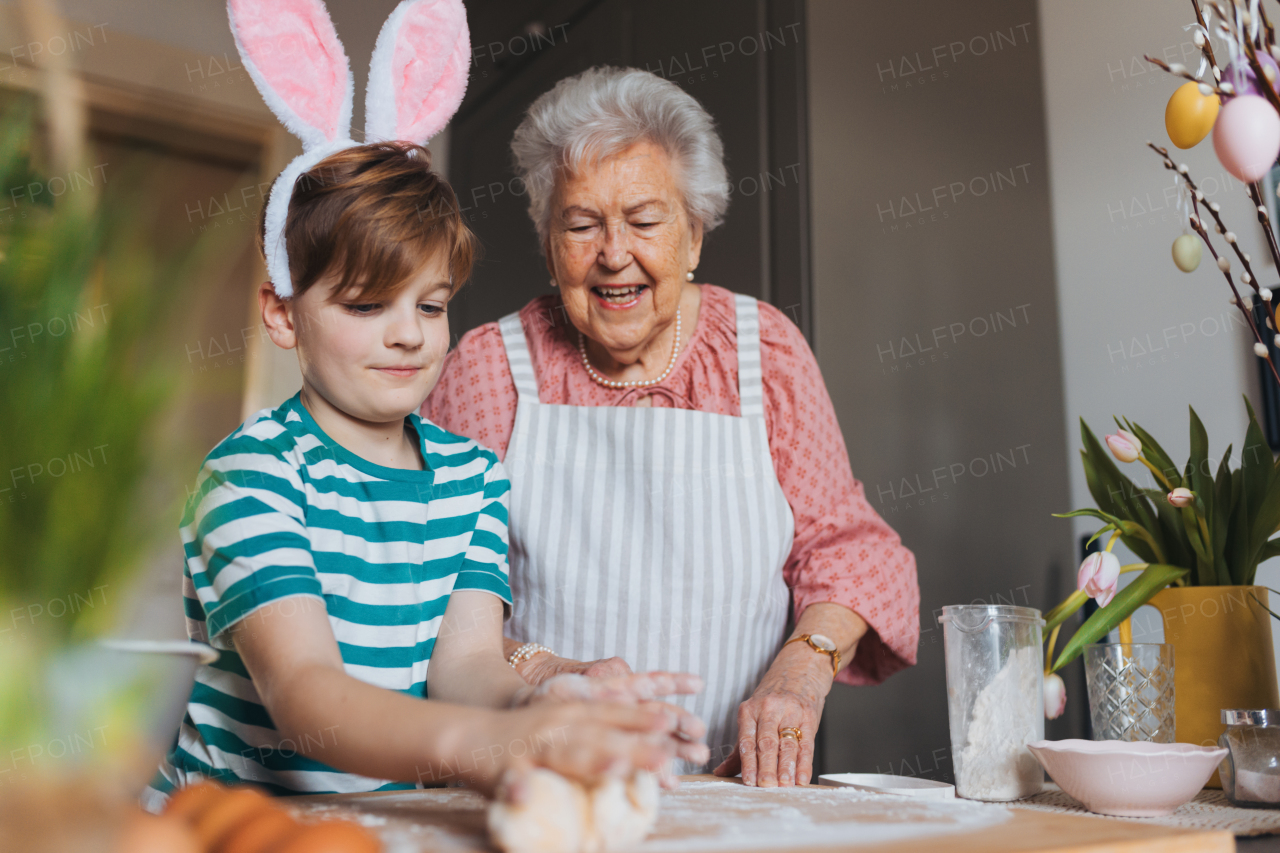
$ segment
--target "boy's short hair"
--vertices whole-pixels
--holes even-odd
[[[430,168],[430,153],[424,146],[398,141],[368,144],[345,149],[330,155],[300,176],[293,187],[284,233],[295,298],[327,275],[337,275],[336,293],[376,302],[392,295],[439,252],[447,254],[452,296],[470,276],[480,245],[464,221],[455,194],[449,184]],[[265,220],[259,220],[259,247],[264,243]]]

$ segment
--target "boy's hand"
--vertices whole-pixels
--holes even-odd
[[[625,777],[640,769],[662,774],[675,754],[677,715],[662,703],[626,704],[547,701],[516,710],[476,718],[482,728],[468,742],[491,745],[474,751],[480,758],[471,772],[464,774],[468,783],[491,796],[505,776],[508,780],[532,766],[540,766],[591,787],[607,777]]]

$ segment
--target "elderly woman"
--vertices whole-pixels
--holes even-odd
[[[639,670],[689,670],[703,675],[707,689],[687,704],[707,722],[714,770],[762,787],[810,782],[816,728],[832,681],[872,685],[916,660],[919,597],[913,556],[869,505],[852,474],[844,443],[814,356],[797,328],[775,307],[694,280],[704,236],[722,221],[729,198],[722,144],[706,111],[677,85],[639,69],[595,68],[562,81],[532,104],[512,143],[555,294],[537,297],[518,313],[468,332],[451,355],[421,413],[444,428],[477,439],[503,458],[512,483],[510,568],[516,605],[509,630],[510,661],[532,682],[566,670],[597,673],[625,667],[617,660],[577,663],[615,656]]]

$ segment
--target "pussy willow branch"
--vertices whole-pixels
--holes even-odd
[[[1184,182],[1191,194],[1193,204],[1203,204],[1215,222],[1218,233],[1225,236],[1229,231],[1220,215],[1220,207],[1216,202],[1204,203],[1203,195],[1185,167],[1175,165],[1165,149],[1148,143],[1152,149],[1164,156],[1164,164],[1167,169],[1175,172],[1178,178]],[[1256,295],[1261,299],[1261,288],[1252,269],[1250,256],[1241,249],[1237,239],[1227,241],[1236,255],[1247,275],[1247,281],[1242,280],[1251,287]],[[1276,323],[1273,311],[1270,318],[1273,325]],[[1265,207],[1261,215],[1265,217]]]
[[[1227,83],[1233,91],[1227,91],[1221,88],[1222,84],[1216,85],[1198,79],[1184,67],[1177,71],[1169,64],[1160,59],[1144,54],[1143,58],[1149,63],[1154,65],[1171,74],[1199,84],[1210,89],[1212,93],[1221,97],[1229,97],[1234,94],[1234,85]],[[1218,69],[1215,66],[1214,70],[1216,75]]]
[[[1258,220],[1267,236],[1267,243],[1273,262],[1278,270],[1280,270],[1280,249],[1275,232],[1270,223],[1261,188],[1257,181],[1249,185],[1250,196],[1256,206]],[[1272,317],[1272,325],[1276,326],[1276,320]],[[1272,330],[1280,334],[1280,328]]]
[[[1246,38],[1244,41],[1246,57],[1257,82],[1257,88],[1264,96],[1275,110],[1280,113],[1280,98],[1273,87],[1275,82],[1268,78],[1265,74],[1252,41]]]
[[[1259,3],[1259,15],[1262,22],[1262,27],[1259,37],[1261,42],[1260,47],[1266,47],[1269,53],[1275,45],[1275,30],[1265,11],[1264,5]]]
[[[1246,25],[1237,32],[1235,15],[1231,14],[1234,10],[1226,7],[1217,0],[1213,0],[1210,4],[1221,19],[1219,25],[1224,32],[1225,37],[1242,45],[1244,52],[1244,59],[1254,75],[1258,91],[1271,105],[1275,109],[1280,113],[1280,97],[1273,87],[1275,82],[1267,77],[1259,60],[1257,51],[1262,45],[1261,39],[1264,35],[1273,39],[1273,32],[1259,4],[1259,36],[1257,40],[1248,37]],[[1233,91],[1238,88],[1238,80],[1226,81]],[[1219,74],[1215,70],[1215,76],[1219,81],[1219,89],[1223,85]],[[1198,17],[1198,22],[1204,27],[1203,20]],[[1211,50],[1208,38],[1205,45]],[[1193,0],[1194,7],[1197,0]],[[1196,11],[1199,16],[1198,5]]]
[[[1210,239],[1199,214],[1199,206],[1203,204],[1217,224],[1220,231],[1225,234],[1227,230],[1223,224],[1215,203],[1204,204],[1203,196],[1186,170],[1176,165],[1169,156],[1167,150],[1148,142],[1150,148],[1162,156],[1165,168],[1174,172],[1190,189],[1193,213],[1188,216],[1188,222],[1201,238],[1217,264],[1220,258]],[[1241,312],[1258,343],[1266,344],[1255,322],[1251,311],[1242,299],[1229,269],[1220,268],[1234,297],[1234,303]],[[1238,242],[1229,242],[1249,275],[1251,284],[1256,292],[1260,289],[1243,252],[1239,249]],[[1280,386],[1280,374],[1271,358],[1269,348],[1265,359],[1276,381]],[[1269,302],[1265,300],[1273,328],[1276,322],[1274,311]]]
[[[1246,284],[1250,285],[1260,301],[1265,305],[1273,333],[1277,331],[1275,313],[1270,301],[1262,299],[1261,288],[1252,269],[1250,256],[1241,250],[1238,239],[1227,241],[1235,253],[1248,277]],[[1220,215],[1220,207],[1215,201],[1204,205],[1216,223],[1218,233],[1225,236],[1229,232]],[[1203,195],[1197,188],[1187,172],[1181,167],[1175,169],[1191,190],[1193,197],[1193,203],[1203,204]]]
[[[1221,73],[1217,64],[1209,36],[1209,29],[1206,23],[1198,0],[1190,0],[1196,16],[1196,21],[1205,33],[1205,42],[1201,49],[1203,54],[1207,60],[1214,74],[1215,81],[1221,79]]]

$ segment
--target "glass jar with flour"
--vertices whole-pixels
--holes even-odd
[[[1045,624],[1038,609],[1017,606],[976,604],[944,607],[942,613],[949,717],[956,795],[975,800],[1006,801],[1030,796],[1043,790],[1043,770],[1025,744],[1044,739],[1042,628]]]
[[[1247,710],[1241,709],[1222,709],[1221,719],[1227,730],[1219,737],[1218,746],[1228,748],[1229,754],[1221,761],[1220,774],[1224,793],[1234,806],[1248,808],[1280,808],[1280,710],[1272,709]]]

